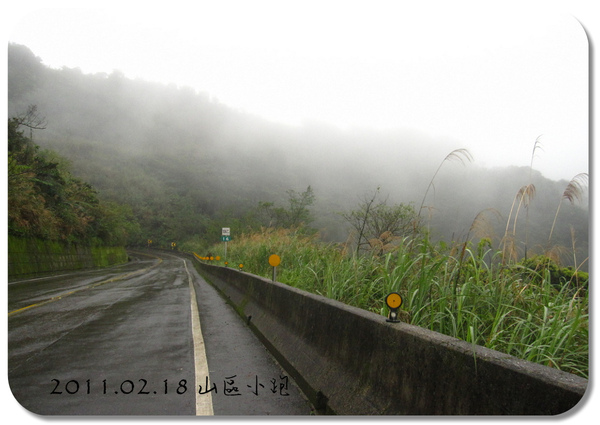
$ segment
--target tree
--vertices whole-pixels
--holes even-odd
[[[17,128],[23,126],[29,128],[29,138],[32,142],[33,138],[33,130],[42,130],[46,128],[47,123],[46,118],[39,115],[37,109],[37,105],[29,105],[26,112],[18,116],[11,119],[15,124]]]
[[[367,222],[370,216],[371,209],[379,193],[380,187],[378,187],[375,192],[373,196],[370,200],[366,200],[363,204],[359,205],[360,210],[353,211],[347,214],[343,214],[343,216],[350,224],[354,228],[357,233],[357,241],[356,254],[359,254],[367,225]]]
[[[377,200],[379,193],[378,187],[373,196],[365,200],[359,205],[358,209],[342,215],[356,233],[356,253],[359,254],[361,250],[368,249],[381,253],[392,248],[396,240],[412,235],[418,220],[418,215],[411,204],[405,204],[387,205],[387,200]]]
[[[298,228],[305,227],[314,220],[309,209],[313,205],[315,198],[314,192],[309,184],[306,191],[299,193],[293,190],[286,191],[288,197],[289,209],[282,207],[275,207],[274,202],[268,202],[260,201],[255,213],[256,218],[260,224],[267,227],[286,228]]]
[[[55,219],[47,208],[45,199],[40,192],[37,176],[39,166],[37,158],[37,147],[23,133],[19,128],[22,120],[18,118],[10,118],[8,122],[8,225],[10,233],[23,236],[38,235],[45,237],[55,237],[57,233]]]
[[[313,205],[315,198],[314,192],[309,184],[305,192],[299,193],[293,190],[288,190],[286,193],[288,194],[290,207],[287,213],[287,222],[285,227],[296,227],[305,226],[311,223],[313,219],[308,208]]]

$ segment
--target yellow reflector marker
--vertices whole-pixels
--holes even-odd
[[[280,264],[281,260],[279,256],[275,254],[274,254],[269,257],[269,263],[272,267],[276,267]]]
[[[402,303],[402,297],[396,292],[392,292],[386,296],[385,300],[386,304],[390,310],[389,316],[385,321],[394,323],[399,322],[398,317],[398,310]]]
[[[391,309],[395,309],[399,308],[402,304],[402,300],[401,296],[397,293],[395,292],[391,292],[386,298],[386,302],[387,306]]]

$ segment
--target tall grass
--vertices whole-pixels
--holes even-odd
[[[567,285],[559,289],[551,284],[548,270],[539,270],[532,279],[532,272],[520,266],[502,267],[502,251],[495,251],[483,242],[474,250],[469,242],[458,246],[446,247],[442,244],[432,245],[427,238],[417,241],[407,238],[399,242],[394,250],[384,255],[353,255],[345,253],[341,246],[321,244],[316,239],[285,229],[265,229],[255,234],[244,235],[229,243],[228,259],[230,263],[244,263],[244,270],[267,277],[271,277],[271,268],[268,264],[269,255],[275,253],[283,259],[278,269],[278,281],[367,310],[385,315],[384,298],[390,292],[398,292],[403,296],[402,317],[406,322],[525,359],[587,377],[588,373],[588,291]]]
[[[577,201],[582,199],[588,181],[589,175],[586,173],[580,173],[575,176],[569,183],[565,189],[562,195],[557,208],[552,226],[548,240],[549,245],[550,244],[558,215],[560,210],[561,205],[563,200],[568,200],[572,205]]]

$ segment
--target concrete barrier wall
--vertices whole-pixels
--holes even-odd
[[[388,323],[384,317],[247,273],[195,261],[197,268],[232,304],[303,389],[316,407],[323,412],[347,415],[554,415],[566,412],[578,404],[586,391],[588,381],[580,377],[526,361],[418,327],[402,323]]]
[[[55,272],[68,271],[113,265],[127,262],[128,258],[124,247],[94,247],[71,244],[66,244],[56,241],[48,241],[36,239],[19,238],[12,236],[8,236],[8,278],[20,278]]]

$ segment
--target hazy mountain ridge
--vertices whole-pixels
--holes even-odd
[[[75,69],[50,69],[25,46],[8,45],[8,117],[24,112],[28,105],[35,104],[48,121],[47,130],[33,132],[34,141],[43,147],[54,149],[71,160],[74,173],[92,184],[104,198],[131,204],[142,225],[148,232],[160,230],[160,237],[172,239],[213,232],[208,220],[242,215],[260,201],[285,202],[287,189],[303,190],[311,184],[316,194],[315,225],[329,240],[344,240],[347,236],[343,221],[336,213],[352,209],[379,185],[384,196],[389,195],[389,202],[413,202],[418,207],[436,168],[450,151],[462,147],[449,140],[439,141],[417,130],[377,131],[365,129],[341,130],[322,123],[309,123],[296,127],[274,123],[224,105],[193,89],[129,79],[119,73],[86,75]],[[520,187],[529,183],[529,167],[486,168],[478,167],[476,157],[474,163],[461,164],[454,162],[444,164],[425,203],[433,212],[431,223],[433,233],[446,240],[464,238],[475,216],[483,209],[496,208],[506,221],[514,198]],[[530,246],[543,244],[548,236],[557,207],[567,183],[548,180],[534,170],[532,180],[538,189],[529,214]],[[570,224],[575,228],[578,246],[587,254],[588,237],[587,196],[583,206],[563,205],[552,242],[567,246],[571,244]],[[498,239],[502,236],[506,223],[499,221],[495,227]],[[519,235],[526,217],[523,212],[519,217]]]

